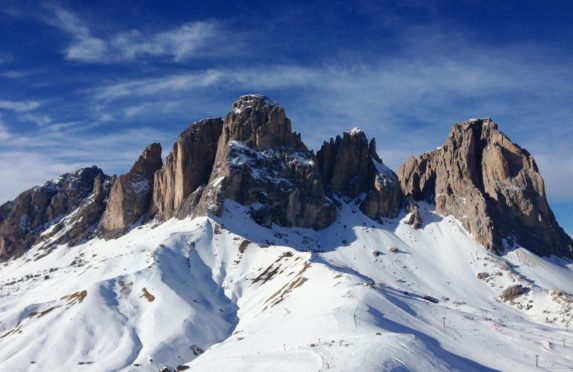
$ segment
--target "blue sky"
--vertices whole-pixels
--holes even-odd
[[[118,1],[104,0],[96,2],[0,0],[0,201],[11,199],[26,188],[82,166],[97,164],[110,174],[126,171],[146,144],[161,141],[166,155],[178,134],[190,123],[203,117],[224,116],[237,96],[246,93],[263,93],[282,104],[306,143],[316,150],[323,140],[357,125],[377,140],[379,154],[395,170],[408,156],[430,150],[443,143],[452,124],[473,117],[492,117],[507,135],[534,155],[546,182],[548,198],[562,226],[573,234],[573,24],[573,3],[566,1],[300,1]]]

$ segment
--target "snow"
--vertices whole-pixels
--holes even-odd
[[[315,166],[312,154],[309,152],[296,151],[291,149],[283,149],[279,150],[273,149],[258,150],[258,149],[249,147],[243,143],[233,140],[228,143],[229,149],[229,153],[227,161],[231,168],[237,169],[247,165],[253,178],[260,182],[271,183],[286,189],[292,188],[293,186],[290,180],[280,174],[288,167],[304,167],[311,168]]]
[[[218,177],[210,183],[213,188],[219,188],[224,180],[226,178],[223,176],[219,176],[221,177]]]
[[[277,104],[272,101],[267,97],[263,95],[257,94],[247,94],[242,96],[241,96],[233,106],[233,111],[235,114],[239,114],[246,108],[251,106],[253,100],[262,100],[264,104],[269,106]],[[240,102],[240,106],[236,104]]]
[[[558,295],[557,291],[572,291],[573,275],[569,261],[541,258],[519,247],[496,257],[475,242],[455,218],[436,215],[428,204],[419,205],[424,225],[419,231],[402,222],[405,216],[379,224],[362,215],[355,204],[342,204],[337,221],[325,230],[257,226],[248,216],[248,208],[226,200],[222,218],[203,217],[142,225],[117,240],[91,240],[77,247],[59,246],[48,255],[38,257],[38,247],[17,259],[0,265],[0,365],[2,370],[156,371],[163,366],[189,365],[191,371],[348,371],[413,370],[417,371],[536,370],[536,354],[542,369],[573,367],[573,339],[566,327],[571,318],[566,294]],[[513,302],[504,302],[498,295],[509,285],[522,284],[530,290]],[[490,279],[480,280],[475,275],[487,271]]]
[[[351,135],[351,136],[363,133],[362,129],[358,128],[359,127],[355,127],[346,132]]]
[[[371,157],[371,161],[374,166],[375,166],[378,176],[385,182],[392,184],[398,183],[398,181],[397,177],[393,171],[381,162]]]

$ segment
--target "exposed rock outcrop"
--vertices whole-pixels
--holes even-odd
[[[274,148],[287,148],[302,151],[308,151],[302,142],[300,134],[292,133],[291,122],[287,117],[282,106],[272,101],[265,96],[252,94],[239,97],[237,101],[233,103],[231,112],[227,114],[225,120],[224,131],[222,140],[226,143],[231,140],[241,142],[251,148],[255,148],[259,150],[264,150]]]
[[[405,223],[411,225],[414,229],[418,229],[422,227],[423,220],[422,219],[419,208],[415,203],[411,203],[407,205],[407,210],[409,213],[408,217],[405,222]]]
[[[57,223],[41,233],[41,243],[44,250],[48,249],[58,244],[66,243],[71,246],[79,244],[83,241],[91,238],[95,236],[97,232],[97,228],[105,210],[108,198],[115,178],[106,176],[102,174],[96,177],[94,184],[93,193],[87,198],[83,200],[77,210],[74,211]]]
[[[524,294],[525,293],[525,289],[521,284],[517,284],[506,288],[502,293],[500,296],[505,301],[510,301]]]
[[[166,219],[173,217],[188,196],[202,186],[206,185],[210,177],[217,150],[217,146],[224,122],[220,117],[198,121],[181,133],[173,147],[172,152],[167,156],[164,167],[156,173],[154,182],[153,205],[153,212],[157,212],[159,217]]]
[[[55,244],[64,242],[72,244],[91,237],[95,230],[95,225],[99,220],[103,211],[104,201],[109,191],[109,177],[105,176],[101,170],[94,166],[63,175],[38,187],[33,188],[22,193],[13,201],[7,203],[0,207],[0,260],[20,255],[36,243],[44,243]]]
[[[336,209],[333,203],[326,198],[320,170],[317,165],[315,156],[303,145],[299,134],[292,133],[290,120],[286,116],[283,108],[266,97],[257,95],[241,96],[233,105],[233,110],[226,116],[209,185],[202,191],[200,199],[196,194],[191,196],[196,202],[196,209],[189,202],[187,207],[194,210],[195,215],[210,212],[216,214],[222,213],[224,199],[227,198],[252,207],[251,216],[260,224],[269,226],[273,223],[283,226],[296,226],[320,229],[332,223],[336,217]]]
[[[334,139],[331,138],[329,142],[324,142],[321,148],[316,155],[319,167],[321,170],[326,187],[329,192],[333,192],[344,195],[350,198],[355,198],[361,193],[369,191],[372,187],[374,175],[371,163],[371,156],[377,158],[375,143],[373,139],[369,145],[365,134],[362,130],[355,128]]]
[[[540,255],[556,255],[573,257],[573,242],[558,224],[547,202],[542,178],[533,157],[525,150],[514,144],[502,133],[491,119],[473,119],[454,126],[445,144],[440,148],[415,158],[411,157],[400,169],[398,173],[404,193],[416,200],[423,200],[435,203],[437,213],[452,215],[459,219],[477,241],[494,251],[501,252],[505,247],[518,244]]]
[[[162,164],[161,154],[162,150],[160,144],[155,143],[147,147],[128,173],[117,177],[113,183],[105,211],[101,221],[100,230],[101,236],[108,238],[115,238],[125,233],[133,224],[137,222],[146,215],[150,207],[153,193],[153,182],[155,172],[161,168]]]
[[[376,144],[374,138],[369,143],[364,132],[356,128],[324,143],[317,154],[317,160],[328,192],[344,196],[353,199],[365,192],[364,200],[360,203],[360,208],[365,214],[374,219],[379,219],[383,217],[396,217],[401,209],[402,199],[402,194],[397,175],[383,164],[376,151]]]

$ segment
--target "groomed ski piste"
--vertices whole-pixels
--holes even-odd
[[[455,218],[435,215],[430,205],[420,204],[424,226],[417,231],[405,222],[407,215],[377,223],[363,215],[354,202],[342,202],[337,221],[325,230],[259,226],[248,216],[248,208],[227,200],[222,218],[203,217],[142,225],[117,240],[91,240],[73,248],[63,245],[47,251],[37,245],[23,256],[0,265],[0,370],[7,371],[155,371],[167,366],[173,370],[211,371],[389,371],[556,370],[573,368],[573,337],[568,330],[572,318],[573,261],[539,257],[519,247],[497,257],[474,241]],[[521,283],[526,293],[506,302],[501,297],[504,288]]]

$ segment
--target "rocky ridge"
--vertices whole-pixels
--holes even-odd
[[[375,140],[368,141],[364,132],[356,128],[324,143],[316,155],[305,146],[299,134],[294,132],[282,106],[261,95],[247,95],[239,98],[225,117],[199,120],[182,132],[163,164],[160,144],[149,145],[129,172],[119,177],[109,177],[96,167],[84,169],[23,193],[15,200],[0,206],[0,261],[19,255],[35,244],[51,245],[63,243],[75,244],[96,235],[108,239],[120,236],[138,224],[153,219],[160,222],[171,218],[224,213],[226,198],[250,207],[251,218],[263,226],[279,225],[322,229],[335,222],[340,201],[356,202],[364,214],[377,221],[397,217],[404,208],[408,211],[407,222],[415,228],[424,227],[416,201],[427,201],[435,204],[437,213],[457,217],[480,243],[498,252],[513,244],[519,244],[541,255],[573,256],[571,240],[558,225],[546,201],[543,182],[532,157],[497,130],[497,125],[488,119],[473,120],[454,126],[445,145],[438,150],[410,159],[400,167],[398,176],[384,165],[377,153]]]
[[[42,185],[23,192],[13,201],[8,202],[0,207],[0,260],[4,260],[21,254],[35,244],[46,242],[53,244],[67,243],[73,245],[93,236],[96,231],[96,226],[102,216],[111,186],[111,178],[105,175],[102,170],[94,166],[63,175]]]

